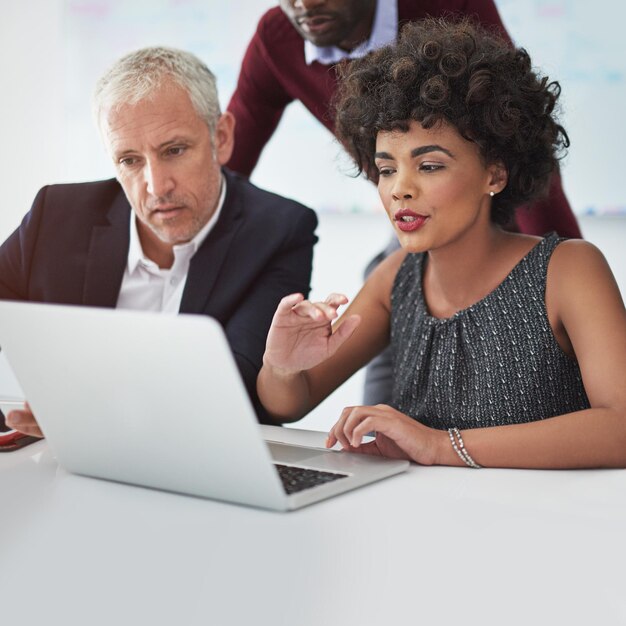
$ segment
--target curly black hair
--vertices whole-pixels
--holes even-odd
[[[524,49],[517,49],[501,38],[469,20],[451,21],[429,18],[405,25],[396,44],[385,47],[340,68],[340,84],[335,102],[337,135],[355,161],[359,173],[376,182],[379,176],[374,163],[376,137],[379,131],[408,130],[410,120],[419,121],[425,129],[443,121],[450,123],[466,139],[476,143],[486,164],[502,162],[508,173],[508,182],[505,189],[493,198],[491,219],[498,224],[509,223],[514,208],[545,193],[551,175],[569,143],[566,132],[556,119],[555,107],[560,94],[560,85],[532,70],[530,57]]]

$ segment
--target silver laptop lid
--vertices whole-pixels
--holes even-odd
[[[0,302],[0,343],[60,464],[73,472],[196,495],[278,509],[287,508],[285,495],[261,435],[256,418],[220,324],[205,316],[171,315],[79,307],[22,303]]]

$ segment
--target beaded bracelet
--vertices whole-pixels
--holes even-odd
[[[483,468],[483,467],[474,461],[465,448],[464,443],[458,428],[449,428],[448,432],[451,442],[453,448],[459,457],[466,465],[475,469]]]

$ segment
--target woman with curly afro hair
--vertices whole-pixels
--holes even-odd
[[[348,302],[344,295],[332,294],[323,302],[308,302],[299,293],[284,298],[275,314],[258,383],[260,398],[277,422],[299,419],[390,343],[394,360],[392,405],[346,407],[331,430],[327,446],[338,444],[350,451],[408,459],[421,464],[534,468],[626,467],[626,314],[619,290],[602,254],[588,242],[512,233],[504,229],[515,206],[541,196],[569,140],[555,116],[560,87],[534,71],[528,55],[469,22],[424,21],[406,25],[397,44],[379,50],[345,67],[337,108],[337,131],[362,174],[377,182],[382,202],[402,246],[373,272],[344,315],[336,321],[338,307]],[[376,438],[364,444],[363,436],[373,431]]]

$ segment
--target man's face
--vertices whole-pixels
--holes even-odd
[[[351,50],[359,44],[369,38],[376,4],[376,0],[280,0],[280,6],[293,25],[302,37],[319,47],[334,46],[347,50]]]
[[[102,127],[105,144],[114,161],[118,179],[136,215],[138,228],[144,251],[149,258],[171,254],[173,245],[188,242],[200,231],[214,213],[220,195],[221,167],[232,153],[234,121],[230,114],[224,114],[218,122],[214,138],[202,117],[196,112],[186,91],[172,82],[166,82],[151,98],[103,112]]]

